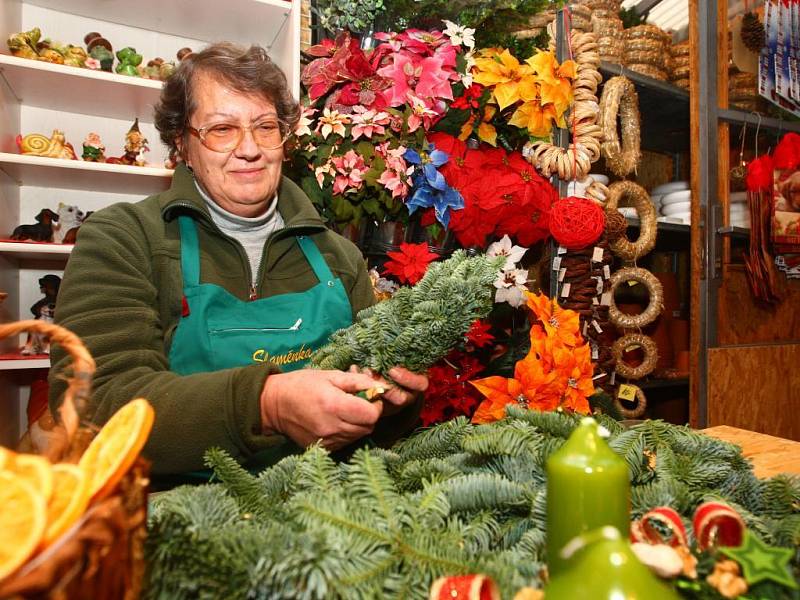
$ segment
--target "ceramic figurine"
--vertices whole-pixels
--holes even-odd
[[[61,278],[53,274],[49,274],[39,279],[40,291],[45,295],[31,307],[31,311],[36,319],[47,321],[52,323],[55,310],[57,296],[61,281]],[[40,333],[33,332],[28,335],[26,343],[21,350],[21,354],[25,355],[38,354],[49,354],[50,346],[48,338]]]
[[[188,47],[184,47],[177,51],[176,56],[179,62],[193,55],[193,51],[189,48]]]
[[[53,241],[56,243],[70,244],[75,242],[78,230],[85,219],[84,213],[75,205],[67,205],[63,203],[59,203],[57,212],[58,218],[58,222],[53,228]]]
[[[106,158],[104,154],[105,148],[98,134],[93,132],[88,134],[83,143],[82,159],[85,161],[94,162],[106,162]]]
[[[109,157],[105,162],[113,164],[119,164],[145,166],[144,152],[149,152],[148,141],[140,132],[137,118],[127,133],[125,139],[125,153],[119,157]]]
[[[21,32],[13,34],[7,39],[7,44],[12,55],[22,58],[32,59],[37,60],[39,57],[36,47],[41,35],[40,28],[35,28],[26,32]]]
[[[114,61],[113,48],[109,41],[101,36],[98,32],[91,32],[85,35],[84,39],[90,58],[99,62],[102,71],[112,72],[113,62]],[[89,68],[94,68],[94,63],[91,63]]]
[[[135,49],[131,47],[126,47],[121,50],[116,52],[116,56],[119,62],[115,69],[115,73],[132,76],[139,76],[138,66],[142,61],[142,55],[137,53]]]
[[[18,135],[16,141],[21,154],[74,160],[78,160],[72,145],[66,142],[63,131],[55,129],[51,138],[41,134],[31,134],[24,136]]]
[[[145,67],[141,66],[138,68],[140,75],[145,78],[164,81],[173,73],[176,68],[174,62],[165,62],[162,58],[158,57],[157,58],[150,60]]]
[[[59,220],[59,215],[55,212],[46,208],[40,211],[35,217],[37,223],[33,224],[24,224],[16,227],[10,237],[11,240],[24,241],[51,242],[53,239],[53,223]]]
[[[88,57],[88,55],[85,50],[81,47],[68,44],[68,45],[58,48],[58,50],[64,57],[64,64],[66,65],[83,68]]]

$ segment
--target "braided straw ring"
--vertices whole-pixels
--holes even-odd
[[[627,267],[613,273],[609,281],[611,293],[609,309],[609,320],[617,327],[623,329],[632,329],[645,327],[654,321],[663,311],[663,289],[659,280],[651,273],[647,269]],[[645,310],[637,315],[631,315],[621,312],[616,304],[615,295],[618,288],[622,282],[635,281],[644,285],[648,292],[649,302]]]
[[[615,361],[615,370],[619,375],[628,379],[640,379],[649,374],[655,369],[658,357],[658,353],[656,343],[649,337],[643,334],[635,333],[629,333],[619,338],[612,344],[611,351]],[[634,346],[638,346],[642,348],[644,352],[644,360],[639,366],[634,367],[623,361],[623,353]]]
[[[605,207],[607,211],[618,209],[620,199],[624,196],[631,199],[636,210],[640,223],[640,232],[637,240],[633,243],[624,236],[611,243],[611,250],[619,257],[626,260],[634,260],[648,253],[654,248],[657,231],[657,224],[655,208],[644,188],[630,181],[613,182],[609,187],[608,201]]]
[[[614,399],[615,405],[623,417],[627,419],[636,419],[644,415],[647,405],[647,401],[644,393],[640,387],[632,384],[626,384],[635,389],[635,394],[636,404],[634,408],[630,409],[624,406],[618,396],[619,389],[615,394]]]
[[[604,137],[602,148],[608,167],[618,176],[623,177],[633,172],[639,163],[641,155],[641,142],[640,119],[638,104],[638,95],[632,82],[623,76],[616,76],[606,82],[601,96],[598,123],[602,128]],[[622,137],[622,145],[620,142],[617,123],[619,118]]]

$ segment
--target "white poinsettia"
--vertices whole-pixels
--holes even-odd
[[[494,285],[497,289],[495,297],[495,303],[507,302],[512,306],[516,308],[525,303],[525,292],[528,291],[526,285],[528,274],[528,270],[513,269],[504,269],[499,275]]]
[[[473,79],[472,70],[476,63],[474,55],[474,50],[471,50],[464,55],[465,60],[465,64],[464,73],[461,77],[461,81],[465,88],[471,87],[473,83]]]
[[[463,27],[448,20],[443,20],[447,27],[443,32],[454,46],[461,45],[469,49],[474,48],[475,42],[474,38],[475,30],[474,28]]]
[[[513,245],[509,237],[506,233],[500,241],[495,242],[490,245],[486,253],[488,257],[506,256],[506,262],[503,267],[503,271],[513,269],[522,258],[528,249],[520,246]]]

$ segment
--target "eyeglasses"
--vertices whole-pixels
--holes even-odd
[[[243,139],[245,131],[250,131],[256,144],[264,150],[270,150],[280,148],[286,141],[291,133],[288,125],[278,119],[266,119],[252,124],[246,127],[238,124],[223,123],[197,128],[192,127],[187,124],[187,131],[198,137],[204,146],[213,151],[222,153],[229,152],[238,147]]]

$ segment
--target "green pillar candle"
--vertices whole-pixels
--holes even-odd
[[[596,421],[589,417],[583,419],[562,447],[548,458],[546,466],[547,474],[547,558],[550,577],[564,570],[566,562],[560,555],[561,549],[571,540],[577,536],[604,526],[613,526],[626,537],[629,531],[630,513],[630,495],[629,472],[626,462],[608,446]]]
[[[545,590],[545,600],[576,600],[581,599],[604,600],[679,600],[680,596],[671,588],[659,579],[636,558],[627,540],[622,539],[619,532],[614,527],[604,527],[581,535],[570,541],[561,551],[567,568],[551,578]]]

